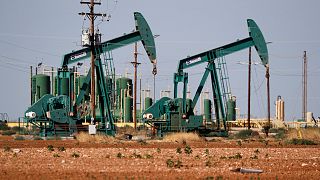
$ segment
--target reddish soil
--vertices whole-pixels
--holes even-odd
[[[304,146],[287,145],[280,141],[269,140],[269,144],[258,140],[242,141],[241,145],[235,140],[217,140],[213,142],[186,142],[193,149],[191,154],[185,154],[185,146],[181,143],[171,143],[156,141],[147,141],[147,143],[141,143],[133,141],[120,141],[109,144],[81,143],[75,140],[23,140],[19,141],[7,136],[0,136],[0,179],[129,179],[217,179],[221,178],[226,179],[319,179],[320,175],[320,145]],[[230,170],[241,168],[250,168],[264,170],[259,174],[254,174],[235,172]],[[167,159],[171,159],[176,167],[167,167]],[[48,145],[54,146],[54,151],[48,151]],[[177,153],[178,146],[183,150],[181,154]],[[66,151],[59,151],[58,147],[64,147]],[[79,157],[72,157],[72,155],[79,155]]]

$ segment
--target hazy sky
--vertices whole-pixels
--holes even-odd
[[[303,51],[307,50],[308,62],[308,111],[314,112],[315,117],[319,116],[320,99],[319,95],[320,87],[319,77],[320,73],[320,26],[319,22],[320,12],[320,1],[316,0],[301,1],[297,0],[271,0],[267,1],[247,0],[240,1],[232,0],[217,1],[213,0],[188,1],[184,0],[164,0],[160,1],[144,0],[131,1],[127,0],[102,0],[102,6],[97,7],[97,12],[109,13],[111,17],[109,22],[96,22],[103,35],[103,41],[131,32],[134,28],[133,12],[138,11],[142,13],[148,22],[154,34],[161,35],[156,40],[158,59],[158,73],[156,84],[156,93],[158,97],[161,89],[172,88],[173,76],[180,59],[248,37],[246,18],[254,19],[261,29],[267,41],[272,43],[268,44],[270,60],[271,80],[271,115],[274,116],[275,102],[277,96],[281,95],[285,101],[286,120],[302,117],[302,89],[302,61]],[[59,66],[63,55],[79,48],[81,29],[87,25],[78,12],[87,11],[87,7],[80,4],[80,0],[31,0],[27,1],[15,0],[2,2],[0,9],[1,24],[0,35],[0,80],[1,84],[0,103],[0,112],[7,112],[12,119],[22,116],[30,103],[30,82],[29,65],[36,66],[40,61],[49,66]],[[238,64],[247,62],[248,56],[248,49],[225,57],[227,61],[232,92],[237,98],[237,105],[243,115],[247,112],[247,66]],[[254,65],[253,69],[252,92],[252,116],[266,117],[266,93],[265,70],[262,65]],[[128,62],[133,60],[133,44],[126,47],[113,51],[113,55],[117,74],[133,73],[132,65]],[[141,45],[139,49],[140,54],[139,59],[142,63],[138,71],[142,73],[143,88],[153,87],[151,69],[152,67]],[[196,88],[204,70],[204,65],[188,70],[191,93]],[[253,61],[260,62],[258,57],[253,50]]]

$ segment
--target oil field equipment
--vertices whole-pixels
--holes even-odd
[[[136,30],[133,32],[114,39],[96,44],[93,50],[90,46],[64,55],[62,61],[61,67],[58,69],[56,78],[54,78],[55,83],[54,92],[50,92],[50,78],[45,75],[35,75],[32,79],[32,105],[25,111],[25,120],[39,128],[41,136],[64,135],[70,135],[82,129],[88,130],[88,126],[83,126],[82,123],[92,118],[88,112],[95,111],[96,115],[94,120],[98,131],[111,135],[115,135],[115,129],[113,113],[113,102],[115,100],[112,95],[114,91],[111,84],[115,82],[115,77],[108,73],[109,69],[105,67],[106,65],[106,59],[103,60],[99,57],[113,50],[136,42],[141,41],[153,66],[153,72],[157,72],[156,65],[156,52],[153,34],[148,24],[140,12],[135,12],[134,15]],[[97,91],[95,95],[90,92],[91,68],[86,76],[79,76],[75,67],[69,69],[69,65],[77,63],[82,60],[90,57],[92,51],[95,57],[94,62],[96,73],[96,82]],[[87,102],[94,96],[97,97],[95,109],[91,109]],[[128,109],[125,114],[125,117],[128,122],[132,115]],[[124,99],[124,104],[133,103],[129,96]],[[121,90],[123,83],[121,79],[119,86]]]
[[[281,96],[278,96],[276,102],[276,120],[283,121],[284,121],[285,118],[284,103],[285,105],[284,101]]]
[[[223,57],[254,45],[263,64],[266,65],[268,62],[268,51],[266,43],[262,33],[256,23],[252,20],[248,18],[247,23],[250,37],[207,51],[186,58],[179,61],[177,71],[174,75],[174,95],[173,99],[167,97],[163,97],[145,111],[143,114],[144,121],[157,129],[157,133],[161,136],[163,133],[175,131],[198,131],[201,133],[212,133],[221,136],[225,136],[228,134],[226,125],[227,117],[234,118],[234,115],[227,115],[231,113],[229,109],[234,108],[235,104],[235,99],[232,99],[231,93],[227,82],[224,81],[228,79],[226,70],[224,66],[226,63]],[[211,112],[206,112],[206,125],[203,121],[203,117],[194,113],[194,109],[205,84],[206,80],[210,73],[213,98],[215,119],[211,121]],[[207,62],[207,66],[194,96],[192,100],[187,100],[187,95],[188,73],[184,72],[184,70],[199,65]],[[182,98],[178,98],[178,83],[183,82],[183,94]],[[212,102],[206,102],[208,107]]]

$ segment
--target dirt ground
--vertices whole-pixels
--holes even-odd
[[[156,140],[143,142],[131,141],[119,141],[111,143],[81,143],[76,140],[13,140],[13,137],[7,136],[0,136],[0,179],[319,179],[320,175],[320,145],[304,146],[288,145],[280,141],[267,141],[251,140],[243,141],[220,139],[212,141],[194,142],[188,142],[185,144],[178,142],[161,142]],[[235,168],[249,168],[263,170],[260,174],[233,172]],[[47,146],[53,146],[52,151]],[[190,148],[185,148],[188,144]],[[178,152],[180,147],[181,153]]]

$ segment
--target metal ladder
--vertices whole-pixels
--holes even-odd
[[[107,93],[109,96],[111,103],[111,107],[113,110],[115,99],[115,76],[114,65],[112,53],[111,51],[107,51],[103,53],[103,63],[105,71]]]
[[[220,81],[222,97],[223,100],[225,105],[230,98],[231,100],[232,95],[231,90],[230,83],[229,79],[227,66],[226,61],[224,56],[217,56],[220,58],[217,58],[217,66],[218,74],[220,78]],[[219,50],[218,53],[224,54],[223,51],[224,50]],[[227,112],[227,106],[225,106],[225,112]]]

